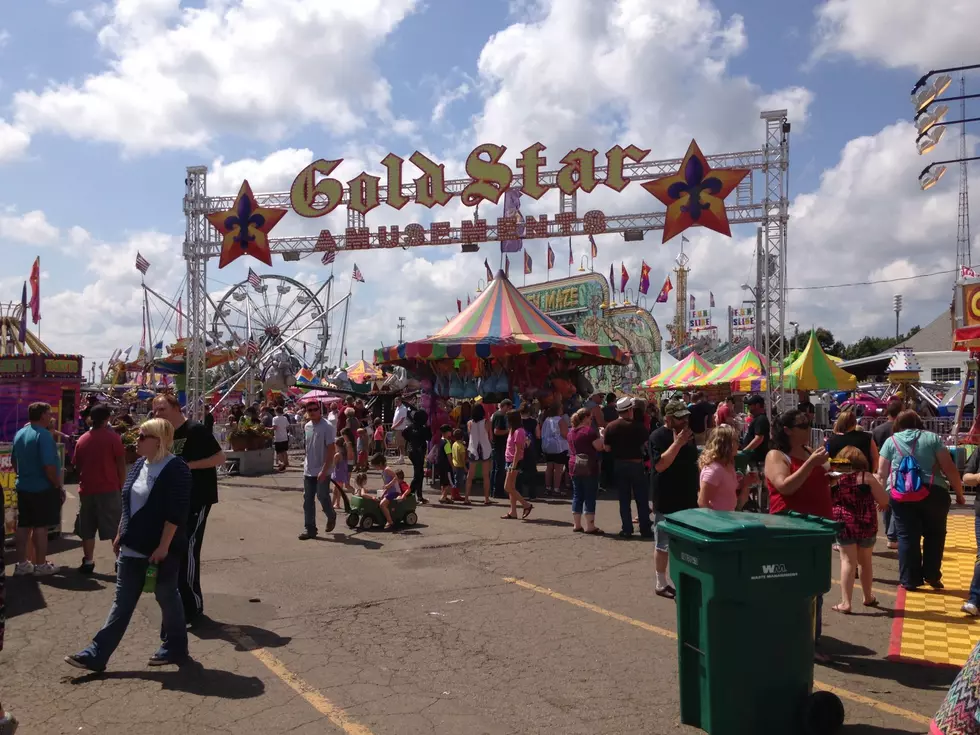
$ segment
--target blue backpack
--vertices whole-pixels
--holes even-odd
[[[930,477],[929,483],[922,483],[922,469],[914,455],[918,440],[921,435],[921,431],[913,440],[907,454],[903,452],[894,436],[890,437],[900,458],[898,465],[893,474],[893,478],[889,492],[892,499],[899,502],[915,502],[923,500],[928,496],[933,477]]]

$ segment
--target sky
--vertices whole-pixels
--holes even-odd
[[[207,165],[209,194],[234,195],[245,178],[256,193],[287,191],[297,174],[314,159],[342,159],[337,178],[382,172],[380,161],[389,151],[405,159],[417,150],[446,165],[447,176],[461,176],[467,153],[482,142],[503,145],[512,166],[520,150],[537,140],[546,145],[550,168],[570,149],[634,145],[651,149],[650,160],[680,158],[694,138],[706,154],[757,149],[764,144],[763,109],[787,108],[791,127],[787,321],[826,327],[845,342],[894,331],[893,294],[903,294],[902,328],[930,323],[951,302],[952,275],[924,276],[955,266],[958,190],[956,166],[929,192],[919,190],[917,174],[928,161],[957,157],[957,128],[927,157],[917,155],[909,91],[920,74],[935,68],[977,63],[975,33],[980,24],[980,2],[947,0],[941,13],[924,13],[914,0],[833,0],[786,3],[775,0],[482,0],[113,0],[0,0],[0,234],[5,266],[0,273],[0,303],[17,301],[35,256],[42,264],[41,337],[53,350],[98,361],[141,340],[144,296],[134,261],[138,251],[151,263],[145,283],[168,300],[178,294],[184,273],[182,197],[187,166]],[[499,247],[485,244],[473,255],[448,246],[338,255],[329,302],[351,293],[346,346],[350,362],[398,338],[398,317],[404,317],[407,340],[433,334],[479,286],[485,260],[499,262]],[[689,230],[690,290],[703,304],[714,294],[716,323],[746,296],[740,285],[754,278],[754,226],[735,226],[731,239],[704,229]],[[637,244],[612,234],[599,236],[598,273],[623,263],[634,276],[646,261],[656,290],[673,264],[680,245],[653,232]],[[271,267],[243,257],[221,270],[211,261],[207,288],[217,302],[249,273],[284,276],[319,291],[332,271],[314,256],[291,264],[276,258]],[[579,212],[597,205],[609,214],[657,211],[661,206],[636,184],[615,195],[604,187],[579,199]],[[456,222],[473,214],[456,199],[440,210],[378,208],[366,217],[370,228],[436,220]],[[344,230],[346,213],[342,209],[312,221],[289,213],[273,232],[274,237]],[[172,341],[176,324],[171,310],[151,296],[153,340]],[[270,290],[267,320],[291,319],[284,305],[300,292],[293,286],[287,296]],[[545,241],[528,241],[535,268],[527,283],[544,281]],[[559,255],[554,277],[567,276],[567,242],[552,241]],[[557,212],[557,196],[551,192],[527,211]],[[903,281],[829,290],[827,285],[912,277]],[[673,304],[651,310],[665,335]],[[344,306],[333,311],[334,363]],[[577,262],[589,247],[582,237],[571,243]],[[967,93],[980,88],[980,73],[967,78]],[[366,283],[350,283],[355,259]],[[500,207],[486,204],[480,216],[496,217]],[[977,138],[968,138],[969,155],[976,155]]]

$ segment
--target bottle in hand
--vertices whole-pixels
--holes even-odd
[[[146,571],[144,581],[143,592],[148,593],[154,593],[155,591],[157,580],[157,574],[158,568],[156,564],[149,564]]]

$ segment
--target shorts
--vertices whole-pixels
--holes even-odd
[[[287,453],[289,445],[288,439],[284,441],[280,441],[274,442],[274,449],[276,453]]]
[[[444,466],[438,466],[436,469],[436,473],[441,487],[444,488],[452,486],[450,475],[450,470]]]
[[[569,453],[567,452],[555,453],[545,453],[544,455],[547,463],[552,464],[557,464],[567,466],[569,461]]]
[[[655,546],[657,551],[667,552],[669,549],[669,536],[660,526],[661,522],[665,520],[665,514],[654,512],[653,522],[655,541]]]
[[[520,462],[507,461],[505,464],[505,472],[509,473],[513,471],[518,473],[522,468]]]
[[[391,502],[393,502],[399,498],[401,494],[399,490],[392,489],[384,492],[382,499]]]
[[[490,461],[490,456],[482,457],[483,451],[481,446],[477,446],[477,453],[469,452],[468,453],[469,460],[473,462],[477,462]]]
[[[52,487],[47,490],[39,492],[31,492],[17,491],[18,528],[48,528],[60,524],[62,503],[60,490]]]
[[[465,487],[466,483],[467,475],[467,468],[454,468],[454,472],[456,485],[457,489],[461,489]]]
[[[876,544],[876,536],[858,539],[850,538],[837,534],[837,543],[841,546],[845,546],[855,544],[860,548],[866,549],[873,548]]]
[[[100,540],[113,540],[118,530],[121,514],[121,494],[116,492],[93,494],[79,494],[80,505],[74,527],[74,533],[83,540],[94,540],[97,533]]]
[[[404,451],[406,445],[406,441],[403,435],[403,431],[399,430],[393,432],[394,436],[394,444],[396,448],[400,451]]]

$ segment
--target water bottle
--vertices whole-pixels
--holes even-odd
[[[157,565],[150,563],[146,569],[143,588],[143,592],[148,593],[154,593],[155,591],[157,580],[157,573],[158,569]]]

